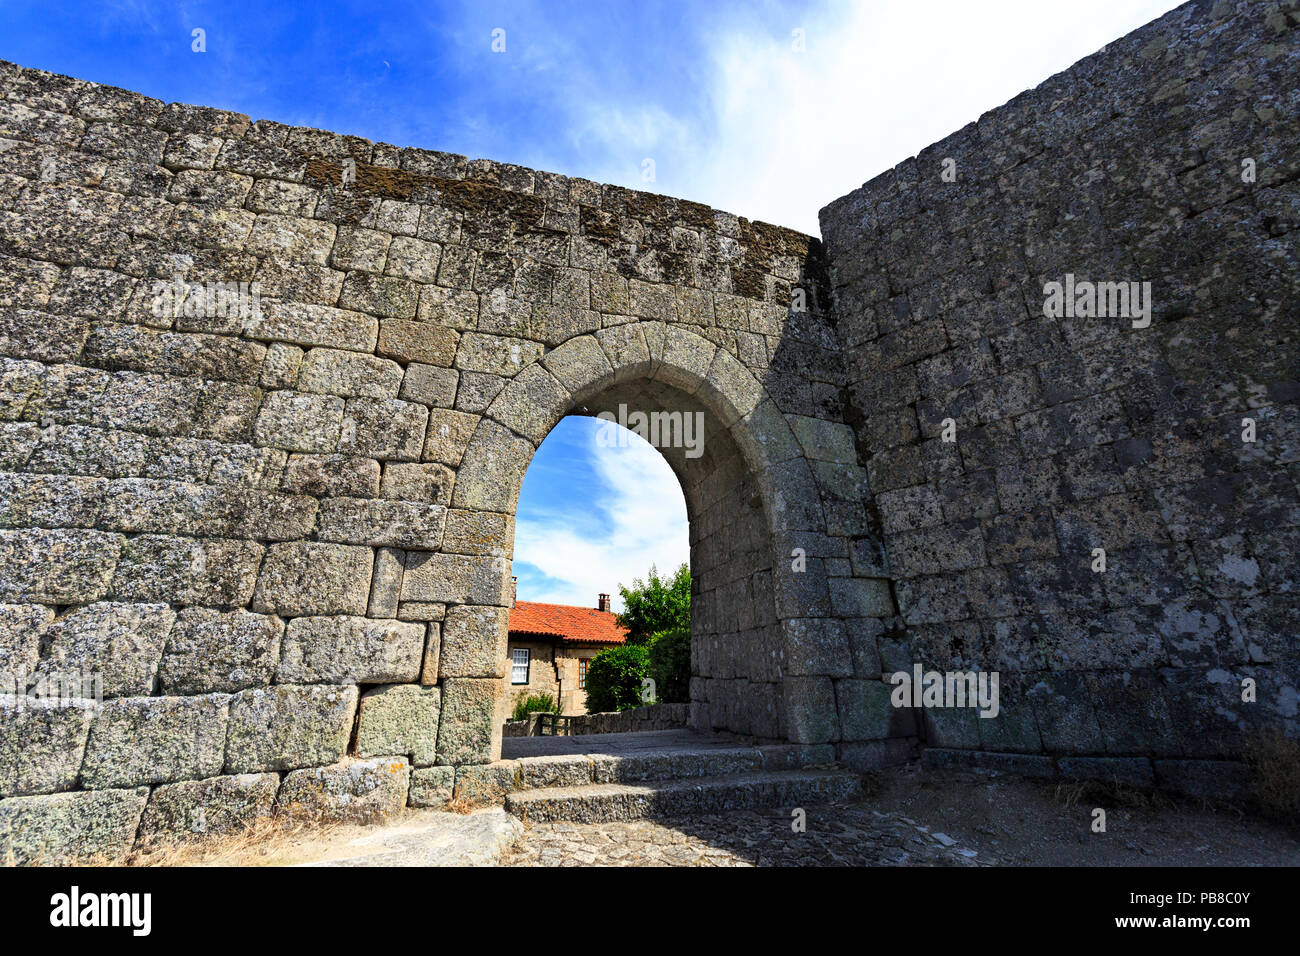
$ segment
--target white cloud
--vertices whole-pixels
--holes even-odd
[[[562,508],[537,509],[518,518],[514,555],[517,574],[521,563],[531,565],[551,578],[540,593],[519,593],[522,599],[593,607],[598,593],[611,593],[615,610],[622,609],[616,586],[644,576],[653,563],[663,573],[689,561],[689,537],[685,502],[678,480],[659,451],[629,431],[627,447],[602,447],[597,445],[595,427],[583,430],[588,442],[584,448],[603,488],[600,501],[570,501]]]
[[[704,74],[713,113],[672,122],[663,117],[626,115],[628,104],[605,104],[589,90],[577,99],[576,128],[586,134],[603,127],[606,152],[602,168],[589,175],[632,187],[640,186],[627,161],[629,149],[657,159],[657,191],[816,234],[819,208],[1139,26],[1178,6],[1177,0],[1099,0],[1085,4],[1072,0],[933,0],[929,3],[835,3],[786,23],[775,22],[770,10],[739,23],[734,8],[719,25]],[[792,50],[791,30],[804,29],[805,51]]]

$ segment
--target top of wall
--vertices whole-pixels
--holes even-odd
[[[987,181],[1041,153],[1049,145],[1074,141],[1102,123],[1131,121],[1145,111],[1160,110],[1173,126],[1184,123],[1204,84],[1221,87],[1230,95],[1234,81],[1252,83],[1258,109],[1295,110],[1286,101],[1295,93],[1284,84],[1270,85],[1252,58],[1235,58],[1238,49],[1255,45],[1261,32],[1283,43],[1288,27],[1284,8],[1295,10],[1296,0],[1192,0],[1109,44],[1025,92],[824,207],[819,214],[823,239],[829,245],[860,240],[863,225],[881,230],[925,210],[963,204],[975,181]],[[959,156],[967,162],[954,183],[941,180],[943,159]],[[1168,70],[1148,69],[1152,60],[1178,65],[1183,80],[1170,81]],[[983,168],[969,169],[972,159]]]
[[[14,139],[180,173],[193,170],[275,179],[320,190],[330,204],[329,221],[364,226],[376,199],[436,204],[459,214],[474,247],[484,249],[517,232],[568,234],[588,245],[623,276],[789,304],[789,285],[800,281],[806,261],[820,256],[820,241],[793,230],[753,221],[691,201],[461,155],[372,142],[364,138],[278,123],[224,110],[161,101],[137,93],[0,61],[0,147],[10,163],[29,159],[15,154]],[[191,203],[204,199],[175,193],[175,184],[158,183],[139,170],[79,185]],[[356,162],[351,197],[340,195],[344,160]]]

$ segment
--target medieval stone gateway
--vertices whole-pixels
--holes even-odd
[[[1097,775],[1197,792],[1243,793],[1245,748],[1269,727],[1297,733],[1300,521],[1298,99],[1295,4],[1196,1],[1113,44],[823,209],[822,241],[682,200],[175,103],[0,63],[0,666],[0,852],[22,862],[239,824],[279,807],[353,813],[445,804],[454,787],[500,788],[501,730],[514,517],[522,477],[538,444],[564,415],[634,410],[704,415],[703,454],[663,448],[688,502],[693,570],[691,727],[731,733],[795,768],[829,759],[859,770],[924,753],[927,760],[1077,779]],[[998,717],[967,708],[894,708],[889,676],[924,669],[1000,674]],[[1151,284],[1150,323],[1080,309],[1045,315],[1044,288],[1065,280]]]

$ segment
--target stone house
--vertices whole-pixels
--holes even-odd
[[[604,649],[625,643],[626,634],[611,611],[609,594],[600,594],[597,606],[593,608],[516,600],[508,613],[508,671],[506,679],[509,712],[519,698],[539,694],[550,694],[557,702],[560,713],[569,715],[586,713],[585,681],[588,662]]]

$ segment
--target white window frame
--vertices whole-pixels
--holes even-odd
[[[527,685],[529,681],[531,660],[530,648],[512,648],[512,662],[511,681],[512,685]],[[520,668],[522,668],[523,679],[519,680]]]

